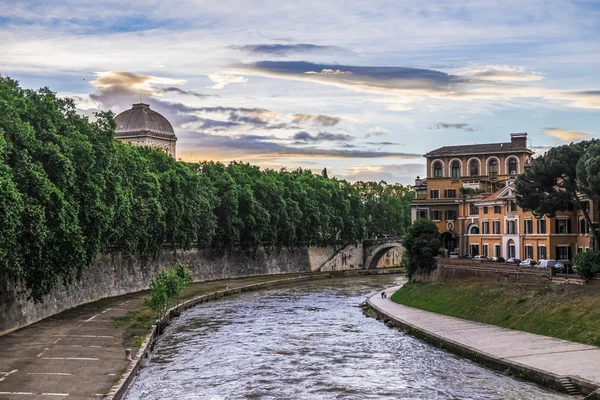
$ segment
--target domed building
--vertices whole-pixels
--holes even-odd
[[[117,126],[115,138],[123,142],[138,146],[146,146],[159,148],[174,158],[176,157],[176,144],[177,138],[170,122],[158,112],[151,110],[149,105],[144,103],[133,104],[132,108],[117,115],[115,119]]]

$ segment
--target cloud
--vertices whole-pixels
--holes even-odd
[[[188,90],[184,90],[177,87],[168,87],[164,88],[160,88],[159,90],[163,93],[175,93],[192,96],[200,98],[205,98],[211,96],[211,95],[206,94],[202,94],[194,91]]]
[[[463,130],[468,132],[472,132],[481,129],[477,127],[473,127],[471,124],[465,123],[445,123],[441,122],[434,125],[429,128],[430,129],[437,129],[435,130],[444,129],[454,129]]]
[[[383,141],[381,142],[365,142],[365,144],[374,145],[403,145],[403,144],[395,142]]]
[[[391,131],[382,127],[374,127],[369,129],[369,134],[368,132],[365,136],[365,138],[368,138],[372,136],[383,136],[391,132]]]
[[[587,132],[568,130],[562,128],[548,127],[544,129],[544,135],[553,137],[557,139],[562,142],[569,142],[589,139],[593,135]]]
[[[376,181],[383,180],[389,183],[397,183],[410,185],[414,184],[415,176],[426,176],[426,165],[419,163],[408,163],[406,164],[380,165],[365,165],[353,166],[347,169],[345,173],[338,177],[351,181]]]
[[[248,79],[242,76],[229,75],[217,74],[208,74],[208,78],[216,84],[211,87],[213,89],[222,89],[229,84],[236,83],[244,83],[248,82]]]
[[[324,115],[299,114],[298,114],[292,114],[291,118],[294,123],[309,122],[317,125],[328,126],[333,126],[339,123],[341,119],[339,117],[335,117]]]
[[[354,140],[353,136],[346,134],[333,133],[325,132],[320,132],[316,135],[312,135],[304,130],[293,135],[291,138],[299,142],[312,143],[319,143],[325,141],[336,141],[341,142]]]
[[[292,53],[321,52],[348,52],[346,50],[336,46],[326,46],[304,43],[299,43],[297,44],[255,44],[235,46],[229,46],[231,48],[257,54],[271,54],[283,56]]]

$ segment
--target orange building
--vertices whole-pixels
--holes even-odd
[[[560,212],[553,218],[536,218],[532,213],[517,207],[513,182],[531,163],[533,152],[527,148],[527,133],[512,133],[510,142],[453,146],[444,146],[425,154],[427,161],[427,178],[415,180],[416,197],[411,208],[413,221],[417,218],[429,218],[436,222],[444,248],[449,252],[455,252],[462,256],[466,254],[508,258],[554,259],[569,263],[575,253],[589,249],[590,242],[589,229],[581,211],[574,208],[570,211]],[[584,207],[593,207],[592,202],[583,199]],[[592,211],[590,215],[597,215]]]

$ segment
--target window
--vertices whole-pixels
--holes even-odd
[[[493,234],[500,234],[500,221],[493,221]]]
[[[438,199],[439,197],[439,190],[437,189],[433,190],[430,190],[430,198],[434,199]]]
[[[507,231],[506,229],[507,234],[516,234],[516,225],[515,220],[511,220],[507,221]]]
[[[488,177],[491,179],[496,179],[498,174],[498,162],[494,159],[488,161]]]
[[[488,213],[488,207],[486,206],[484,207],[483,208],[483,213],[486,214]]]
[[[445,189],[444,193],[444,197],[447,198],[456,198],[456,189]]]
[[[459,179],[460,177],[460,163],[457,161],[453,161],[451,165],[451,175],[452,179]]]
[[[442,216],[442,212],[439,210],[432,210],[431,214],[432,216],[432,220],[439,221],[441,220]]]
[[[472,256],[479,255],[479,245],[477,244],[471,244],[470,247],[471,254]]]
[[[517,206],[516,201],[512,200],[511,199],[508,203],[508,211],[513,212],[517,212]]]
[[[570,260],[572,257],[572,250],[570,246],[568,245],[559,245],[557,246],[556,247],[556,259],[559,260]]]
[[[417,218],[428,218],[428,209],[417,209]]]
[[[533,245],[525,245],[525,258],[533,259]]]
[[[479,227],[476,224],[469,229],[469,234],[476,235],[480,233]]]
[[[442,177],[442,166],[441,162],[437,161],[438,162],[435,162],[433,167],[434,171],[434,177]]]
[[[538,256],[538,260],[546,259],[546,247],[542,245],[538,245],[537,251]]]
[[[555,233],[558,234],[570,234],[571,232],[571,220],[569,219],[556,219],[555,222]]]
[[[524,221],[524,234],[532,234],[533,232],[533,221],[529,219]],[[531,256],[530,258],[532,258]]]
[[[546,234],[546,220],[544,219],[538,219],[537,222],[537,234]]]
[[[453,210],[449,210],[445,211],[445,219],[448,220],[456,220],[457,218],[457,212]]]
[[[489,223],[488,221],[484,221],[483,223],[482,221],[482,234],[489,234],[490,232],[489,227]]]
[[[494,256],[496,257],[500,257],[501,255],[501,248],[499,244],[495,244],[494,247]]]
[[[577,249],[577,253],[583,253],[583,247],[578,247]]]
[[[494,213],[496,214],[500,214],[501,212],[501,206],[494,206]]]
[[[517,174],[517,161],[515,158],[511,158],[508,162],[508,166],[509,174],[514,176],[515,175]]]
[[[479,214],[479,208],[474,204],[476,203],[470,203],[470,214],[473,215]]]
[[[483,247],[483,255],[486,259],[487,258],[489,253],[488,252],[488,244],[484,244]]]
[[[478,176],[479,174],[479,161],[477,160],[471,160],[471,161],[469,164],[470,176]]]
[[[589,234],[589,226],[586,219],[580,219],[579,222],[579,234],[584,235],[585,235]]]

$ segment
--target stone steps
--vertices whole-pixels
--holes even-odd
[[[569,377],[560,377],[559,380],[569,395],[575,396],[581,394],[580,390],[574,385]]]

